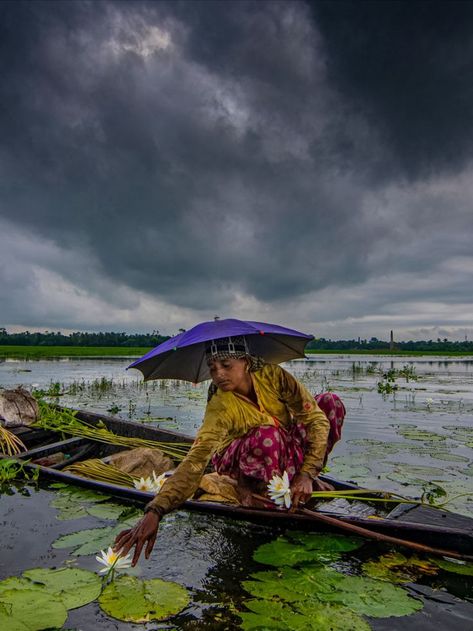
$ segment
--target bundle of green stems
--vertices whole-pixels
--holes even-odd
[[[180,462],[188,452],[189,445],[185,443],[156,441],[135,437],[121,436],[107,429],[104,423],[94,425],[77,419],[74,411],[62,410],[53,407],[44,402],[39,402],[40,411],[39,420],[33,425],[43,429],[50,430],[85,438],[89,438],[94,441],[133,448],[134,447],[140,447],[159,448],[167,455]]]
[[[21,439],[4,427],[0,425],[0,452],[7,455],[11,456],[19,454],[23,451],[26,451],[26,447]]]
[[[139,478],[131,475],[110,464],[105,464],[101,459],[89,459],[89,460],[72,464],[65,469],[65,471],[87,478],[112,484],[133,488],[135,480],[139,480]]]
[[[401,495],[393,492],[388,492],[383,490],[361,489],[341,489],[343,490],[323,491],[312,492],[313,499],[340,499],[364,501],[374,502],[418,505],[433,508],[443,509],[448,503],[460,497],[473,495],[473,493],[464,493],[456,495],[440,503],[434,504],[420,500],[407,497]]]

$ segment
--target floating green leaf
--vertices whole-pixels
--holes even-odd
[[[61,628],[67,619],[67,609],[60,598],[46,591],[36,588],[26,589],[22,587],[3,591],[0,597],[0,628],[10,631],[39,631],[44,629]]]
[[[431,558],[430,561],[435,564],[442,569],[449,572],[469,576],[473,576],[473,563],[469,563],[461,561],[452,560],[448,560],[444,558]]]
[[[127,518],[142,515],[142,513],[135,508],[132,512],[125,506],[119,504],[106,502],[108,503],[104,503],[86,508],[87,513],[100,519],[118,521],[124,513],[127,513]]]
[[[66,496],[72,500],[80,501],[95,502],[100,502],[108,500],[111,496],[85,488],[73,486],[61,483],[55,483],[50,485],[50,488],[56,489],[60,495]]]
[[[176,583],[159,579],[154,579],[143,581],[131,576],[123,576],[106,586],[99,599],[100,606],[105,613],[117,619],[129,622],[147,622],[153,620],[164,620],[176,614],[189,604],[189,597],[185,588]]]
[[[405,590],[389,583],[359,576],[347,576],[330,568],[326,568],[319,566],[305,566],[297,569],[291,568],[283,568],[278,572],[260,572],[253,576],[260,580],[243,582],[244,588],[254,596],[266,599],[278,598],[288,602],[304,602],[308,599],[314,601],[344,605],[359,614],[374,617],[384,617],[408,615],[422,608],[422,602],[409,596]]]
[[[376,561],[370,561],[363,564],[363,570],[369,577],[396,583],[403,583],[416,581],[420,576],[438,574],[438,568],[430,562],[420,558],[414,555],[408,558],[399,552],[394,552],[382,556]]]
[[[114,527],[110,526],[100,528],[88,529],[69,534],[58,538],[51,546],[56,549],[71,548],[75,548],[72,553],[76,556],[83,556],[97,553],[101,550],[111,545],[116,537],[122,530],[126,529],[127,524],[124,522]]]
[[[433,442],[440,441],[444,441],[446,438],[446,436],[427,430],[416,428],[398,428],[397,432],[401,435],[408,440],[415,440]]]
[[[338,558],[339,554],[335,552],[327,552],[321,554],[318,550],[311,550],[290,542],[283,538],[279,539],[261,546],[256,550],[253,556],[254,560],[264,564],[276,566],[292,566],[305,561],[313,561],[320,560],[326,561]]]
[[[98,598],[101,590],[101,579],[95,573],[79,568],[68,568],[50,569],[36,568],[24,572],[23,576],[35,583],[41,584],[47,591],[60,598],[68,609],[80,607]]]
[[[302,545],[308,550],[316,550],[320,552],[338,553],[351,551],[361,547],[364,543],[363,539],[334,534],[302,533],[304,532],[288,532],[287,536],[294,541]]]
[[[250,600],[244,604],[252,613],[242,612],[238,614],[243,620],[241,627],[244,631],[258,630],[283,631],[291,630],[296,631],[369,631],[370,627],[365,621],[348,608],[335,605],[316,603],[297,603],[293,609],[279,602],[272,601]]]

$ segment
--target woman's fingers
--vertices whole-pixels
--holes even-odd
[[[132,566],[135,566],[140,556],[144,546],[146,543],[145,554],[145,558],[148,558],[152,550],[156,540],[159,523],[159,517],[153,513],[147,513],[135,526],[134,528],[120,532],[115,540],[114,547],[115,551],[121,551],[121,554],[124,556],[135,546],[132,562]]]
[[[115,539],[114,544],[114,550],[117,551],[121,549],[128,538],[130,533],[131,533],[131,529],[126,529],[128,530],[121,531],[117,536]]]

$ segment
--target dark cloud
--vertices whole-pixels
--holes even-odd
[[[44,279],[56,275],[70,288],[92,303],[94,316],[82,321],[91,328],[102,306],[128,315],[137,295],[173,307],[182,318],[244,303],[246,310],[307,301],[305,322],[317,321],[316,295],[328,288],[370,287],[374,279],[385,274],[429,271],[450,258],[470,255],[466,228],[471,220],[467,169],[470,156],[471,86],[461,84],[472,58],[465,5],[428,3],[433,9],[426,15],[425,3],[182,2],[35,2],[0,3],[0,179],[0,211],[13,241],[26,233],[46,245],[39,256]],[[67,305],[55,306],[54,322],[80,322],[77,314],[67,316]],[[376,294],[365,296],[365,309],[376,311]],[[10,321],[17,321],[22,308],[10,306]],[[4,281],[11,277],[4,262]],[[331,312],[340,318],[341,304]],[[432,180],[434,171],[444,187]]]
[[[353,0],[333,2],[325,0],[311,3],[314,18],[321,32],[327,54],[327,66],[330,79],[354,104],[369,116],[394,152],[404,176],[410,178],[445,170],[455,170],[471,159],[473,151],[473,85],[469,78],[473,68],[473,3],[461,1],[390,1],[386,2]]]

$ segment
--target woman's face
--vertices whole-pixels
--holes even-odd
[[[207,361],[210,371],[210,375],[213,382],[218,388],[224,391],[232,391],[241,393],[245,393],[248,388],[248,384],[251,380],[247,368],[248,364],[245,358],[238,359],[231,358],[227,359],[219,360],[216,359]]]

